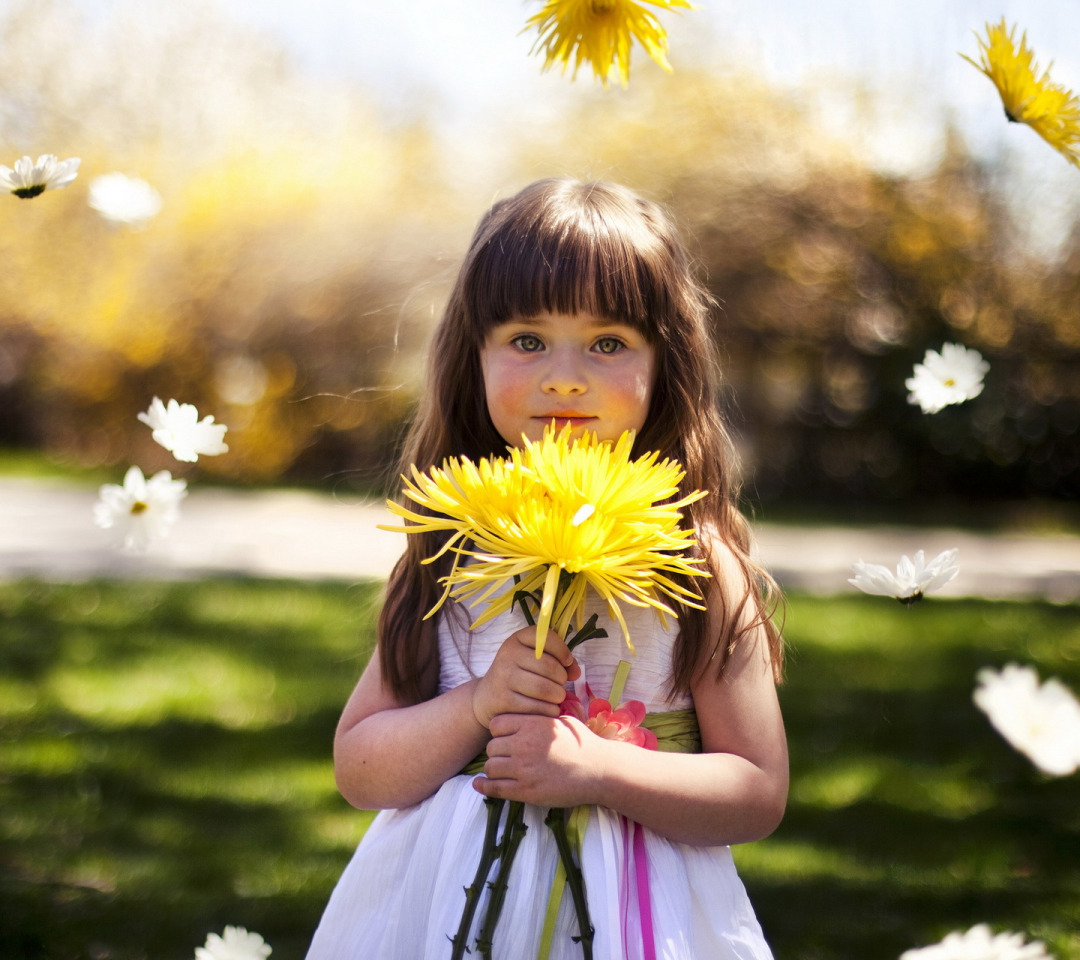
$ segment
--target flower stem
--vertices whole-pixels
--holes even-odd
[[[593,929],[589,915],[583,877],[580,868],[575,861],[567,833],[566,808],[556,807],[550,809],[545,822],[554,835],[558,852],[566,874],[567,884],[570,888],[580,934],[576,939],[581,943],[584,960],[592,960]]]
[[[514,593],[513,602],[520,604],[521,610],[528,626],[535,626],[536,623],[528,606],[527,601],[531,600],[539,606],[539,602],[534,594],[527,591],[518,591]]]
[[[598,615],[595,612],[567,643],[567,647],[572,650],[580,644],[595,637],[607,637],[608,633],[605,629],[596,627]]]
[[[480,932],[477,938],[476,945],[482,957],[486,960],[490,960],[495,930],[504,904],[507,891],[509,874],[520,843],[528,829],[524,821],[524,802],[512,801],[509,805],[506,822],[498,852],[499,866],[494,882],[490,884],[491,891]]]
[[[457,934],[451,939],[453,949],[450,960],[461,960],[468,949],[468,936],[479,900],[481,894],[494,861],[499,854],[499,845],[496,840],[499,822],[505,801],[501,799],[485,797],[484,802],[487,807],[487,821],[480,861],[472,884],[465,888],[466,900]]]
[[[606,629],[596,627],[598,614],[594,613],[566,644],[571,651],[580,644],[595,637],[608,637]],[[524,591],[518,591],[514,594],[513,602],[520,605],[525,619],[529,626],[535,626],[535,621],[528,605],[528,601],[532,601],[539,606],[539,602],[534,594]]]

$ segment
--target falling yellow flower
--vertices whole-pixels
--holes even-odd
[[[476,465],[466,458],[450,458],[424,475],[414,467],[412,479],[405,478],[405,495],[435,515],[417,513],[390,501],[389,510],[412,523],[403,527],[385,527],[400,532],[451,531],[450,538],[432,561],[449,550],[456,554],[451,572],[443,580],[445,592],[428,616],[436,612],[448,596],[474,604],[489,602],[473,625],[477,627],[511,608],[522,592],[541,597],[536,640],[537,657],[541,656],[549,627],[564,637],[572,622],[581,627],[587,590],[591,588],[606,601],[611,618],[619,623],[629,646],[633,650],[620,603],[655,608],[662,614],[676,615],[663,596],[700,609],[697,595],[670,579],[671,574],[708,576],[696,566],[703,561],[682,554],[695,543],[693,531],[679,527],[680,509],[706,495],[698,491],[669,504],[662,502],[676,495],[683,472],[679,463],[652,453],[630,461],[635,434],[629,430],[614,444],[598,442],[592,433],[571,441],[569,427],[558,434],[549,427],[539,443],[526,440],[506,458],[481,459]],[[512,590],[508,581],[519,579]]]
[[[960,54],[990,78],[999,91],[1008,120],[1027,124],[1073,164],[1080,167],[1080,100],[1068,89],[1051,81],[1048,67],[1039,77],[1033,51],[1026,46],[1026,32],[1021,36],[1019,50],[1015,44],[1015,27],[1008,29],[1004,17],[999,25],[986,24],[987,40],[977,36],[981,50],[980,64],[964,54]]]
[[[544,70],[559,61],[564,73],[573,59],[572,79],[585,61],[591,64],[595,74],[606,87],[611,76],[617,70],[622,87],[629,82],[631,45],[635,37],[653,60],[666,71],[672,72],[667,59],[667,33],[654,13],[635,0],[545,0],[544,7],[527,21],[526,30],[535,27],[539,34],[531,52],[543,51],[545,57]],[[666,10],[677,8],[694,9],[689,0],[644,0],[651,5]]]

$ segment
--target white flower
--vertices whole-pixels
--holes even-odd
[[[925,593],[938,589],[953,579],[959,571],[956,561],[958,548],[940,553],[927,564],[922,550],[916,552],[912,560],[905,555],[900,558],[895,575],[884,565],[863,562],[861,559],[852,566],[857,575],[848,582],[869,594],[893,597],[908,605],[921,599]]]
[[[230,448],[222,441],[228,426],[222,424],[214,424],[214,416],[207,416],[201,422],[196,407],[190,404],[181,404],[170,398],[167,408],[156,396],[151,403],[149,410],[138,414],[138,419],[152,428],[154,440],[174,455],[178,461],[196,462],[200,454],[209,456],[225,453]]]
[[[974,703],[986,713],[994,727],[1016,749],[1024,754],[1043,772],[1052,776],[1067,776],[1080,768],[1080,703],[1071,691],[1057,679],[1051,678],[1040,686],[1037,672],[1032,668],[1008,664],[999,673],[987,667],[978,673],[980,684],[973,693]]]
[[[1050,960],[1042,941],[1035,941],[1025,944],[1023,934],[1011,933],[993,934],[988,925],[980,924],[963,933],[951,932],[938,944],[906,951],[901,955],[900,960]]]
[[[50,189],[59,189],[67,186],[75,179],[81,161],[78,157],[60,161],[54,154],[40,155],[35,164],[29,156],[24,156],[15,162],[14,170],[0,164],[0,186],[20,198],[33,198]]]
[[[147,481],[138,467],[133,466],[128,469],[122,486],[111,484],[103,485],[99,491],[99,500],[94,507],[94,520],[99,527],[113,529],[125,548],[144,551],[154,541],[165,537],[179,516],[179,503],[187,494],[185,480],[173,480],[169,471],[160,471]]]
[[[908,403],[919,405],[924,413],[936,413],[946,406],[963,402],[979,395],[983,388],[983,378],[989,369],[989,365],[977,350],[966,348],[960,344],[946,343],[942,346],[940,354],[932,350],[927,350],[923,362],[914,366],[914,376],[905,381],[905,385],[911,392],[908,397]]]
[[[92,181],[89,188],[89,205],[109,222],[137,227],[145,226],[162,208],[162,197],[147,181],[128,177],[118,172],[99,176]]]
[[[204,947],[194,949],[196,960],[264,960],[273,950],[258,933],[248,931],[242,927],[226,926],[222,936],[213,933],[209,933]]]

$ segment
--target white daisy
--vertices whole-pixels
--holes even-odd
[[[101,528],[114,530],[117,539],[126,549],[145,551],[151,543],[167,536],[179,515],[179,502],[187,495],[186,481],[180,479],[174,480],[168,471],[160,471],[147,480],[138,467],[132,466],[127,470],[123,485],[105,484],[99,490],[99,500],[94,507],[94,522]]]
[[[248,932],[244,927],[226,926],[222,936],[212,933],[208,935],[205,946],[195,950],[196,960],[263,960],[270,955],[272,949],[257,932]]]
[[[137,178],[130,178],[119,172],[102,175],[94,179],[89,186],[89,205],[109,222],[138,228],[145,226],[162,208],[162,198],[155,188],[145,181]]]
[[[0,165],[0,186],[20,198],[33,198],[50,189],[59,189],[67,186],[76,178],[78,168],[81,162],[80,157],[61,161],[53,154],[40,155],[35,164],[29,156],[24,156],[15,162],[14,169]]]
[[[903,555],[898,563],[895,574],[883,565],[864,562],[860,560],[852,565],[856,576],[847,581],[869,594],[893,597],[905,604],[911,604],[921,599],[925,593],[938,589],[955,578],[959,570],[957,562],[958,548],[940,553],[927,564],[922,550],[916,552],[913,559]]]
[[[919,405],[924,413],[936,413],[948,405],[961,403],[979,395],[983,389],[983,379],[990,367],[977,350],[966,348],[960,344],[947,343],[942,346],[940,353],[927,349],[923,362],[915,364],[912,377],[905,381],[905,385],[909,390],[908,403]]]
[[[152,401],[149,410],[138,414],[138,419],[152,428],[154,440],[172,453],[179,461],[196,462],[200,454],[210,456],[225,453],[230,448],[222,441],[228,426],[216,423],[213,416],[208,416],[199,421],[197,408],[190,404],[181,404],[171,398],[167,406],[156,396]]]
[[[1025,755],[1043,772],[1052,776],[1070,775],[1080,767],[1080,702],[1066,686],[1053,677],[1040,686],[1037,672],[1032,668],[1009,664],[999,672],[989,668],[982,669],[977,676],[980,684],[973,693],[974,703],[986,713],[992,724],[1011,746]]]
[[[1041,940],[1024,944],[1024,935],[1016,933],[1003,933],[994,935],[988,925],[980,924],[963,933],[953,931],[937,944],[904,952],[899,960],[1051,960]]]

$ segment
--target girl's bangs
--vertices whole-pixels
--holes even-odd
[[[468,266],[466,309],[479,342],[490,329],[514,317],[529,317],[544,313],[568,314],[585,313],[631,325],[652,341],[658,308],[664,299],[655,269],[630,239],[611,230],[586,230],[564,223],[556,225],[562,229],[541,229],[547,225],[538,222],[528,231],[506,229],[495,233],[474,251],[475,256]],[[649,246],[656,246],[655,238],[649,237]]]

